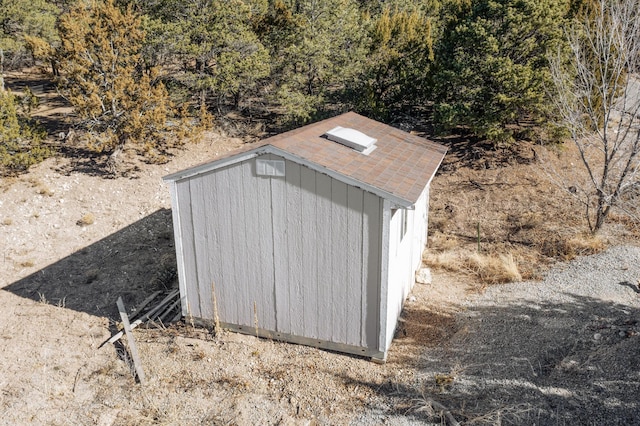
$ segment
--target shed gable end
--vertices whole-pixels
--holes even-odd
[[[214,292],[220,322],[248,331],[254,330],[256,317],[259,328],[278,336],[297,336],[335,344],[364,349],[365,355],[378,351],[380,260],[382,200],[379,196],[346,184],[322,173],[272,154],[265,154],[184,180],[177,183],[179,217],[184,249],[185,284],[189,310],[193,316],[212,321]],[[284,161],[286,176],[268,176],[259,174],[257,163],[265,161]]]

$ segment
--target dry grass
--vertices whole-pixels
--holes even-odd
[[[76,225],[81,226],[87,226],[93,224],[95,221],[95,216],[91,213],[85,213],[76,223]]]
[[[29,268],[34,266],[35,265],[34,261],[30,260],[25,260],[27,261],[20,262],[19,265],[20,266],[24,268]]]
[[[607,248],[607,244],[602,237],[598,235],[586,234],[582,234],[575,236],[569,240],[569,244],[573,248],[577,255],[588,255],[597,253],[602,251]]]
[[[8,191],[11,187],[17,180],[18,179],[14,176],[6,176],[1,179],[0,180],[0,191],[4,193],[4,192]]]
[[[443,233],[437,231],[430,239],[430,250],[427,250],[423,259],[427,266],[473,277],[480,285],[495,284],[518,281],[525,279],[537,279],[544,270],[553,262],[570,260],[578,256],[594,254],[604,250],[608,244],[604,238],[581,232],[575,229],[564,230],[568,235],[563,235],[549,227],[549,222],[531,222],[528,217],[524,219],[525,226],[522,222],[518,236],[522,241],[509,242],[507,237],[482,240],[480,245],[482,251],[478,251],[477,241],[473,242],[471,236],[465,239],[447,236]],[[505,228],[509,225],[504,223]]]
[[[482,283],[493,284],[510,282],[523,280],[515,260],[511,254],[485,255],[477,253],[473,253],[465,259],[465,265]]]
[[[428,266],[473,277],[481,285],[538,278],[553,262],[570,260],[578,256],[593,254],[603,250],[611,243],[632,242],[640,236],[640,223],[623,215],[611,214],[611,222],[598,237],[589,234],[582,206],[551,182],[542,165],[533,158],[523,162],[499,162],[501,153],[488,151],[482,155],[488,167],[479,167],[477,163],[466,163],[460,159],[462,154],[453,152],[447,155],[442,171],[433,181],[431,191],[429,245],[424,261]],[[561,161],[567,162],[573,147],[568,147]],[[534,149],[523,147],[524,152]],[[571,173],[582,172],[578,168]]]
[[[36,192],[40,195],[46,196],[50,197],[54,195],[54,193],[52,190],[45,186],[40,186],[42,187],[37,188]]]
[[[475,252],[463,252],[450,250],[443,252],[425,255],[424,260],[427,265],[434,268],[446,270],[452,272],[462,273],[473,276],[480,284],[494,284],[518,281],[522,281],[522,275],[519,270],[518,265],[514,257],[511,253],[501,254],[483,254]]]
[[[453,250],[447,250],[449,251],[437,252],[428,252],[423,258],[424,263],[428,266],[434,268],[452,272],[458,272],[462,271],[464,262],[462,261],[462,257],[460,253]]]
[[[633,213],[635,217],[630,216],[625,214],[617,214],[616,212],[612,212],[609,216],[610,223],[621,225],[628,233],[629,238],[632,238],[636,240],[640,240],[640,206],[638,206],[637,211]]]
[[[448,235],[442,232],[434,232],[430,238],[430,242],[431,246],[437,247],[438,249],[443,251],[452,250],[460,246],[460,242],[458,238],[452,235]],[[431,224],[433,229],[436,227]]]
[[[29,178],[28,181],[29,185],[33,188],[35,188],[37,194],[50,197],[54,195],[54,191],[49,188],[46,184],[39,179],[35,178]]]
[[[594,254],[603,250],[606,248],[606,242],[599,236],[586,233],[580,233],[567,237],[557,234],[553,235],[549,235],[537,241],[537,247],[541,254],[548,257],[565,261],[573,259],[577,256]]]

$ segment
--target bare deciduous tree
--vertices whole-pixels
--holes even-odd
[[[584,205],[590,232],[595,233],[601,229],[613,207],[631,211],[627,202],[631,199],[630,195],[640,187],[640,76],[640,0],[596,0],[590,3],[592,7],[584,12],[566,32],[570,55],[560,53],[550,58],[552,75],[556,90],[554,96],[562,124],[568,131],[579,152],[582,164],[586,169],[588,180],[580,182],[563,182],[563,186]]]

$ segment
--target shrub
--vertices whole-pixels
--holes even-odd
[[[20,110],[21,100],[8,91],[0,89],[0,175],[7,175],[26,170],[30,166],[39,162],[52,155],[52,150],[42,144],[47,133],[29,117],[27,112]]]

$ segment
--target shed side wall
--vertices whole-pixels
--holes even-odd
[[[183,256],[185,288],[193,316],[206,320],[213,319],[215,295],[219,320],[242,330],[257,327],[274,332],[274,336],[297,336],[356,347],[378,349],[380,292],[381,225],[383,200],[377,196],[286,159],[286,177],[256,176],[255,158],[244,161],[178,182],[176,188]],[[258,158],[282,159],[270,154]]]
[[[385,352],[390,346],[394,335],[395,329],[405,301],[415,282],[415,272],[421,265],[423,252],[427,239],[427,229],[429,186],[427,186],[415,205],[415,210],[407,210],[407,229],[405,235],[401,236],[402,209],[396,210],[390,218],[389,246],[389,270],[387,303],[386,342]]]
[[[185,274],[185,267],[183,243],[180,214],[180,210],[178,202],[177,185],[175,182],[170,182],[170,188],[172,208],[172,220],[175,237],[174,236],[177,262],[177,271],[179,279],[179,287],[181,298],[181,312],[184,317],[188,316],[187,304],[187,290],[185,286],[186,281]]]

